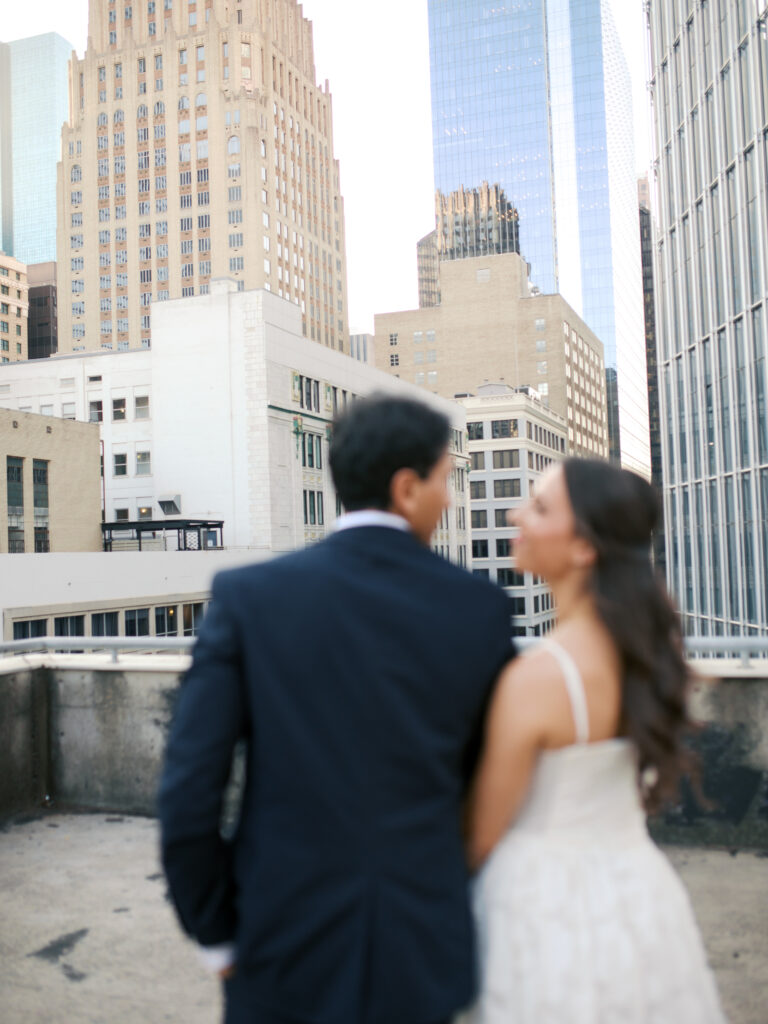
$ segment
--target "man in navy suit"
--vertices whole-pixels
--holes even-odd
[[[450,425],[444,416],[418,401],[377,396],[359,401],[335,424],[330,467],[346,512],[329,538],[301,552],[219,575],[180,695],[168,745],[160,796],[164,866],[181,923],[226,980],[226,1024],[440,1024],[472,1000],[475,989],[473,938],[461,828],[462,805],[490,687],[511,652],[509,603],[503,591],[436,556],[427,545],[448,503]],[[222,801],[235,745],[244,738],[247,751],[245,787],[239,825],[231,843],[219,835]]]

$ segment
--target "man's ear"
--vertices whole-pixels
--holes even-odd
[[[390,481],[390,511],[402,516],[408,519],[412,511],[415,498],[416,485],[419,480],[418,474],[411,468],[403,467],[395,472]]]

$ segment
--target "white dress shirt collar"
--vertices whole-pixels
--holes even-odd
[[[407,520],[400,515],[376,509],[364,509],[343,514],[335,521],[333,528],[336,532],[352,528],[373,526],[391,528],[403,531],[410,532],[410,526]]]

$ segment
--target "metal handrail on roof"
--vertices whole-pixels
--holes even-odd
[[[142,637],[46,637],[0,642],[0,656],[5,655],[52,652],[57,653],[109,652],[116,663],[120,653],[191,652],[195,642],[195,636],[163,637],[148,636]],[[760,655],[768,658],[768,636],[762,637],[685,637],[685,646],[687,655],[705,654],[717,657],[732,657],[739,658],[743,667],[749,667],[751,656]],[[523,649],[533,646],[544,638],[532,637],[515,638],[515,643]]]

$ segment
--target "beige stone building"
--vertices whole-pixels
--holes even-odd
[[[475,394],[478,384],[484,381],[534,388],[548,406],[566,421],[569,453],[607,457],[608,449],[604,352],[602,343],[561,296],[539,294],[529,286],[526,262],[514,253],[440,262],[441,303],[435,307],[376,315],[375,320],[375,347],[377,367],[449,399]]]
[[[0,409],[0,460],[5,476],[5,485],[0,488],[0,555],[40,552],[80,552],[101,550],[101,493],[99,425],[58,419],[48,416]]]
[[[157,0],[129,6],[90,0],[88,48],[82,60],[73,55],[70,74],[70,122],[63,127],[58,189],[59,352],[151,347],[152,303],[207,293],[212,277],[233,277],[241,289],[266,288],[300,306],[305,337],[348,352],[344,210],[333,146],[331,97],[327,85],[316,86],[311,25],[295,0]]]
[[[28,348],[28,292],[27,269],[25,264],[12,257],[0,252],[0,364],[26,360]]]

